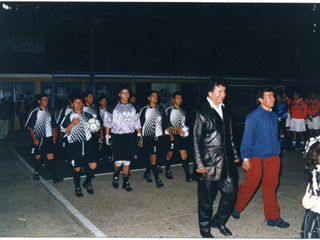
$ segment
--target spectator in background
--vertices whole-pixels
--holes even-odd
[[[13,98],[14,97],[10,96],[7,102],[7,106],[9,111],[9,129],[10,131],[14,131],[14,126],[15,110],[15,101],[14,103]]]
[[[19,116],[20,128],[21,131],[25,129],[25,125],[26,119],[30,110],[30,106],[28,101],[25,99],[23,93],[22,95],[21,93],[20,98],[17,102],[16,115]]]
[[[36,93],[35,98],[32,102],[31,104],[31,108],[32,110],[39,106],[39,101],[38,103],[39,97],[41,95],[37,94]]]
[[[9,110],[6,104],[6,99],[4,98],[1,99],[0,110],[0,140],[2,140],[6,139],[7,135],[9,131]]]
[[[139,107],[136,103],[137,98],[136,100],[136,95],[134,93],[130,93],[130,97],[129,102],[137,108],[140,113],[141,107],[140,109],[140,105]]]

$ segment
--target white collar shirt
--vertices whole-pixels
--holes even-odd
[[[218,108],[212,101],[211,101],[209,97],[207,97],[207,101],[208,101],[211,107],[211,108],[216,109],[214,110],[218,113],[222,120],[223,120],[223,116],[222,107],[223,106],[225,105],[223,103],[219,104]]]

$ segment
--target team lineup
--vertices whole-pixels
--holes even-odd
[[[159,176],[162,171],[156,159],[160,157],[165,159],[165,176],[169,179],[173,179],[170,165],[173,151],[179,150],[182,158],[182,164],[186,174],[186,182],[193,181],[193,176],[189,171],[189,161],[187,160],[188,136],[186,112],[181,108],[182,100],[181,93],[177,92],[173,94],[173,106],[164,111],[158,103],[158,95],[156,91],[151,91],[148,98],[149,104],[140,110],[138,106],[130,101],[130,96],[134,97],[127,87],[122,86],[119,90],[119,102],[107,106],[107,99],[104,95],[99,98],[99,108],[95,107],[93,93],[73,94],[69,96],[69,104],[61,109],[57,121],[54,113],[48,106],[49,100],[47,95],[41,94],[39,98],[39,106],[31,112],[26,122],[26,126],[30,131],[33,140],[32,153],[35,157],[34,164],[34,180],[39,180],[40,158],[46,156],[53,175],[53,182],[57,183],[63,180],[62,176],[57,175],[54,158],[54,145],[59,134],[62,139],[62,146],[64,150],[65,164],[73,169],[73,176],[75,187],[75,196],[83,197],[80,181],[84,166],[88,167],[86,179],[82,185],[89,194],[93,194],[92,182],[97,164],[105,157],[114,163],[114,172],[112,184],[114,188],[119,188],[119,174],[122,169],[123,176],[122,188],[129,192],[133,190],[129,181],[130,171],[130,162],[139,160],[137,147],[143,148],[149,159],[143,178],[152,183],[151,170],[155,179],[156,187],[160,188],[164,186]]]

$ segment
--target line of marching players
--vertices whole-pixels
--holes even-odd
[[[38,101],[40,105],[31,111],[25,125],[30,129],[32,143],[31,152],[34,156],[34,180],[40,180],[39,170],[43,168],[41,158],[46,156],[54,184],[64,180],[57,173],[54,155],[54,149],[58,136],[62,138],[62,148],[64,149],[65,165],[72,168],[75,187],[75,194],[78,198],[83,196],[80,181],[84,167],[87,167],[86,178],[82,185],[89,194],[93,194],[92,181],[98,163],[102,163],[104,158],[113,163],[114,171],[112,186],[119,189],[119,174],[122,169],[123,176],[122,188],[129,192],[133,190],[129,181],[131,162],[146,159],[146,170],[143,177],[147,182],[153,182],[152,175],[158,188],[165,186],[158,175],[163,172],[159,163],[165,164],[165,178],[173,179],[172,171],[170,170],[171,160],[175,151],[180,153],[182,164],[186,177],[186,183],[194,180],[195,176],[189,172],[188,145],[189,126],[186,111],[180,107],[183,101],[180,91],[172,94],[173,105],[165,110],[158,103],[158,93],[151,90],[147,97],[149,104],[142,108],[135,104],[136,97],[125,86],[121,86],[118,93],[119,99],[117,103],[108,105],[106,96],[99,96],[99,108],[94,105],[94,96],[92,92],[85,92],[81,94],[73,94],[69,96],[69,104],[61,109],[57,119],[55,113],[48,107],[49,100],[47,95],[41,94]],[[92,118],[98,119],[101,124],[100,128],[93,133],[87,121]]]

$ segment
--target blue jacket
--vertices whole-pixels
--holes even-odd
[[[245,128],[241,144],[240,150],[242,159],[247,158],[251,159],[252,157],[265,158],[272,157],[280,154],[281,149],[280,144],[278,137],[278,123],[277,114],[271,111],[270,112],[264,109],[260,106],[259,106],[254,110],[247,116],[245,123]]]

